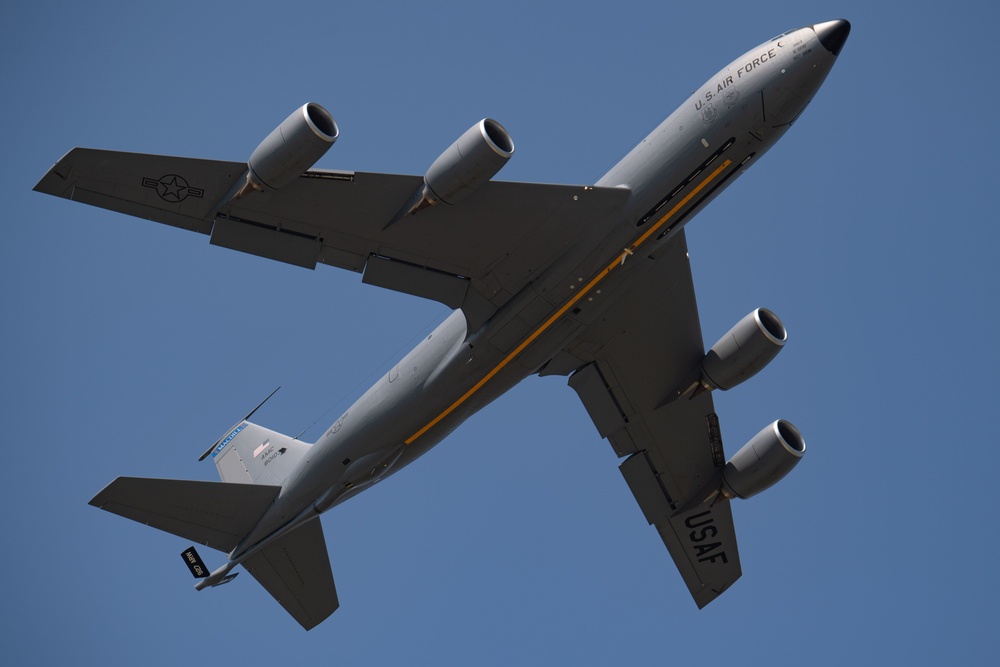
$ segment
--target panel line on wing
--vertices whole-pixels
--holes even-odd
[[[668,221],[732,164],[732,160],[727,159],[702,181],[678,203],[618,255],[602,270],[597,274],[582,288],[529,335],[495,367],[450,406],[404,441],[405,445],[410,445],[463,404],[476,393],[538,338],[617,268],[624,265],[625,260],[644,244]]]
[[[218,213],[217,218],[234,222],[270,231],[300,238],[312,241],[323,241],[322,237],[312,234],[305,233],[279,226],[277,226],[222,213]]]

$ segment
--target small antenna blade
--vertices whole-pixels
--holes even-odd
[[[235,428],[242,422],[247,420],[275,394],[282,387],[280,386],[274,390],[262,401],[245,416],[234,424],[231,428],[227,430],[225,434],[216,441],[199,457],[198,461],[201,461],[208,457],[212,452],[228,435]]]

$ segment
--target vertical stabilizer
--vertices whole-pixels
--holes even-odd
[[[280,486],[296,466],[306,455],[312,445],[243,420],[222,440],[211,454],[221,477],[224,482],[261,484]]]

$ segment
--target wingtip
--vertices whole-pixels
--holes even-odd
[[[70,183],[69,177],[72,170],[69,164],[72,158],[70,157],[77,151],[81,149],[75,147],[58,159],[35,185],[32,190],[39,193],[70,198],[66,193],[67,187]],[[72,190],[70,187],[69,191],[71,194]]]
[[[107,502],[104,498],[112,486],[116,484],[121,477],[117,477],[107,484],[92,498],[88,502],[88,504],[102,510],[107,503]]]

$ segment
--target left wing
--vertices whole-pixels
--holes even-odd
[[[363,273],[364,282],[436,300],[464,311],[472,326],[482,322],[575,241],[577,235],[618,210],[630,194],[627,189],[489,181],[458,205],[439,204],[389,225],[424,180],[419,176],[312,170],[277,191],[253,191],[233,199],[245,181],[247,164],[77,148],[65,155],[36,185],[35,190],[206,234],[218,245],[309,268],[321,263]]]
[[[698,606],[702,608],[742,576],[729,500],[717,494],[725,458],[710,392],[677,398],[678,390],[705,355],[683,230],[669,244],[650,256],[634,257],[630,261],[643,262],[609,309],[564,350],[579,364],[585,364],[570,377],[569,384],[575,389],[602,436],[608,438],[619,457],[629,457],[619,467],[648,522],[656,527]]]

